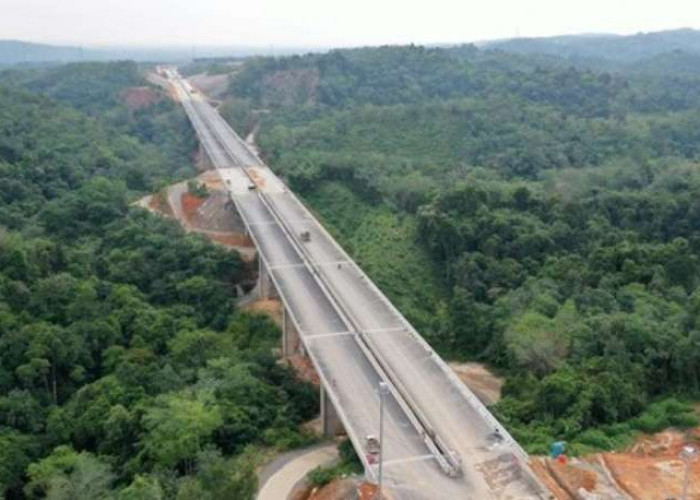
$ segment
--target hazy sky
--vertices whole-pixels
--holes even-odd
[[[78,44],[181,45],[314,46],[349,46],[388,43],[430,43],[474,41],[517,36],[535,36],[587,32],[631,33],[683,27],[700,28],[700,0],[344,0],[4,0],[0,0],[0,39],[18,39],[45,42]]]

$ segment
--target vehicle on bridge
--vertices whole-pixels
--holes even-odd
[[[368,463],[373,464],[378,461],[380,452],[380,444],[379,440],[376,436],[372,435],[367,435],[365,438],[365,446],[367,454]]]

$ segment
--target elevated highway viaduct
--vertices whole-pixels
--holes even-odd
[[[165,70],[174,91],[183,105],[204,148],[225,184],[258,250],[262,294],[278,294],[284,305],[283,351],[287,354],[299,349],[310,357],[322,382],[322,412],[325,430],[331,434],[341,424],[363,461],[368,479],[377,480],[377,466],[367,452],[365,437],[379,434],[380,396],[378,392],[379,383],[384,381],[390,390],[385,399],[383,480],[388,497],[407,499],[502,499],[551,498],[551,493],[542,485],[529,467],[529,458],[487,409],[456,376],[293,193],[280,180],[236,134],[209,103],[171,68]]]

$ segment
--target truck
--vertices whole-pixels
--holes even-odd
[[[365,437],[365,448],[367,455],[367,460],[370,465],[376,463],[379,458],[380,451],[380,443],[379,439],[375,436],[370,434]]]

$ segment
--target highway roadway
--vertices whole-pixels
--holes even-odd
[[[379,399],[377,389],[380,379],[389,383],[392,391],[388,401],[385,425],[385,482],[392,497],[424,499],[548,498],[549,494],[537,480],[529,467],[527,456],[471,392],[467,389],[390,302],[316,220],[304,205],[245,144],[203,97],[170,69],[170,79],[213,163],[229,187],[231,195],[255,242],[265,266],[281,297],[358,453],[364,455],[364,436],[378,434]],[[449,477],[444,471],[455,463],[460,470],[458,477]],[[310,233],[310,242],[301,241],[299,236],[304,230]],[[370,475],[377,470],[365,463]],[[257,188],[250,189],[251,180]]]

